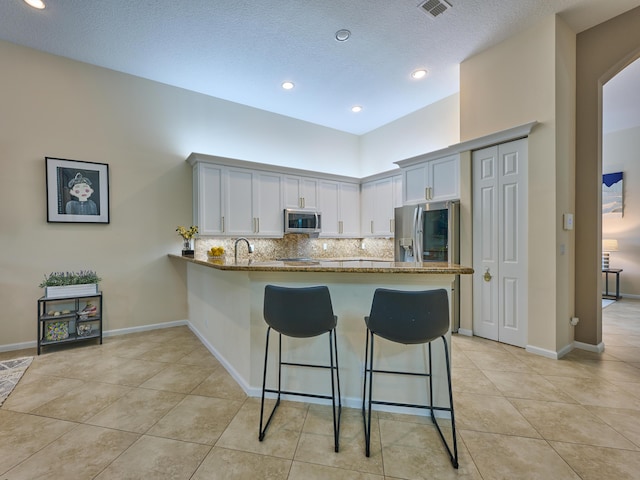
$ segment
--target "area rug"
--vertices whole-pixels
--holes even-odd
[[[616,300],[606,299],[602,299],[602,308],[606,308],[608,306],[616,302],[614,301]]]
[[[33,357],[23,357],[15,359],[2,361],[0,363],[0,405],[1,407],[5,400],[17,384],[24,373],[32,362]]]

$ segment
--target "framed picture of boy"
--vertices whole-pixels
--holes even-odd
[[[107,164],[45,157],[46,165],[47,211],[47,222],[98,223],[109,223],[109,173]]]

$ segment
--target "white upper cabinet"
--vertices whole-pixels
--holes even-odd
[[[285,175],[284,180],[284,188],[285,208],[298,209],[318,209],[318,179],[309,177],[299,176]]]
[[[321,236],[326,237],[335,237],[339,236],[340,207],[339,204],[339,186],[338,182],[325,180],[321,180],[319,184],[319,210],[322,215],[321,224]]]
[[[283,182],[282,175],[276,173],[266,172],[257,172],[253,174],[255,180],[254,187],[254,233],[259,236],[282,237],[284,228],[283,203]]]
[[[426,161],[409,166],[403,167],[404,195],[404,204],[410,204],[435,201],[459,199],[459,155],[455,154],[440,158]]]
[[[400,174],[391,176],[370,181],[364,182],[361,187],[361,235],[364,237],[388,237],[393,236],[394,224],[394,208],[402,204],[401,192],[402,178]]]
[[[226,178],[225,199],[227,208],[225,213],[226,233],[230,235],[235,235],[239,236],[252,235],[254,232],[253,210],[254,200],[253,174],[250,170],[240,169],[228,168]]]
[[[395,208],[403,206],[403,178],[401,174],[395,175],[392,178],[393,186],[392,184],[393,194],[393,207]]]
[[[274,173],[254,171],[241,168],[227,168],[226,173],[226,229],[225,233],[232,236],[276,236],[283,236],[282,179],[281,175]]]
[[[322,215],[322,228],[321,237],[359,237],[360,231],[360,188],[359,184],[353,183],[339,182],[327,180],[320,180],[318,186],[318,209]]]
[[[340,216],[340,235],[344,237],[360,237],[360,184],[341,182],[339,194]]]
[[[198,163],[193,166],[193,199],[194,225],[198,225],[200,235],[220,235],[225,233],[224,216],[223,167],[204,163]]]

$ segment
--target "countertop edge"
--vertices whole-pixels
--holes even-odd
[[[472,268],[454,264],[431,263],[389,262],[392,266],[354,265],[340,265],[345,262],[367,262],[367,259],[341,261],[337,260],[329,260],[325,263],[319,258],[319,263],[295,264],[277,261],[251,262],[244,261],[237,263],[228,263],[215,259],[196,257],[187,257],[169,253],[168,257],[224,271],[242,271],[249,272],[253,271],[290,272],[323,272],[346,273],[386,273],[403,274],[466,275],[475,273]]]

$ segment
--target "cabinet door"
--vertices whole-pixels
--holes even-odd
[[[224,172],[223,167],[200,163],[194,166],[193,173],[193,186],[194,224],[199,226],[200,235],[219,235],[225,233],[224,202],[224,196],[223,183]]]
[[[406,167],[403,172],[403,180],[404,204],[413,204],[423,202],[427,200],[427,188],[429,185],[428,169],[426,163]]]
[[[301,178],[296,176],[284,175],[284,202],[285,208],[293,208],[291,209],[302,208],[301,203],[300,186]]]
[[[282,177],[280,174],[263,172],[256,172],[254,175],[254,226],[254,234],[262,236],[279,237],[283,237]]]
[[[393,220],[394,216],[393,203],[393,184],[392,177],[375,181],[374,207],[373,218],[373,232],[375,236],[388,236],[393,234]]]
[[[303,208],[310,209],[318,209],[318,198],[319,182],[317,179],[306,177],[302,177],[300,182],[301,188],[301,196],[303,200]]]
[[[374,209],[375,207],[374,203],[375,193],[375,182],[366,182],[361,185],[360,205],[361,213],[361,235],[364,237],[369,237],[373,236]]]
[[[290,176],[285,176],[285,204],[286,208],[293,208],[318,209],[318,180],[310,177]]]
[[[428,162],[431,191],[429,201],[438,201],[459,199],[459,155],[453,155]]]
[[[230,235],[250,235],[254,233],[254,216],[253,211],[254,199],[253,174],[250,170],[229,168],[227,171],[226,194],[226,232]]]
[[[403,179],[401,174],[392,176],[393,203],[393,208],[399,207],[403,206]]]
[[[360,237],[360,187],[358,184],[346,183],[340,183],[339,186],[339,232],[342,237]]]
[[[336,237],[340,235],[340,221],[339,198],[339,186],[338,182],[322,180],[319,183],[319,210],[322,214],[321,237]]]

